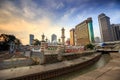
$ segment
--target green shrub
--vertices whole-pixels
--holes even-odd
[[[91,49],[90,50],[94,49],[95,46],[91,44],[89,44],[85,45],[86,50],[87,49]]]

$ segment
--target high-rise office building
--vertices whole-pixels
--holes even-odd
[[[54,34],[52,34],[51,38],[51,42],[57,42],[57,36]]]
[[[70,45],[75,45],[75,33],[74,35],[75,29],[74,28],[70,30]]]
[[[92,22],[92,18],[88,18],[88,19],[79,24],[75,27],[75,42],[76,40],[75,45],[85,45],[91,43],[95,42],[94,41],[94,35]]]
[[[112,41],[112,36],[110,24],[110,18],[103,13],[99,15],[98,18],[100,30],[101,38],[102,42]]]
[[[33,34],[30,34],[29,38],[30,36],[29,40],[30,39],[29,41],[31,46],[33,44],[34,36]]]
[[[113,40],[116,41],[120,40],[120,24],[113,24],[111,25],[113,36]]]

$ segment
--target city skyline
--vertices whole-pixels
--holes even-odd
[[[50,0],[52,1],[46,0],[5,0],[1,0],[0,3],[0,34],[3,33],[14,34],[17,38],[21,39],[22,43],[25,44],[29,44],[29,34],[34,34],[37,39],[41,40],[41,36],[43,32],[47,37],[50,41],[51,35],[53,32],[54,31],[58,37],[59,38],[61,38],[61,30],[63,26],[65,29],[65,33],[66,39],[70,37],[69,32],[70,29],[75,27],[75,26],[89,17],[92,17],[93,21],[93,26],[95,38],[96,36],[100,36],[100,33],[98,21],[98,15],[102,13],[105,13],[110,19],[111,24],[116,24],[120,23],[120,7],[119,5],[120,1],[116,0],[97,0],[99,1],[93,0],[85,0],[83,1],[79,0],[73,1],[75,0],[59,0],[61,1],[55,0]]]

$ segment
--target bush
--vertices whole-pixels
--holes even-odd
[[[87,49],[92,49],[90,50],[94,49],[95,46],[91,44],[89,44],[85,45],[86,50]]]

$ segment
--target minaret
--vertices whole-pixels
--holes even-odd
[[[44,47],[44,41],[45,35],[43,35],[45,34],[41,35],[42,39],[41,44],[41,52],[44,53],[44,49],[45,45]]]
[[[45,49],[48,48],[48,40],[46,36],[46,38],[45,41],[46,39],[45,44]]]
[[[48,40],[46,36],[46,38],[46,43]]]
[[[42,39],[43,42],[45,37],[44,33],[43,32]]]
[[[63,27],[61,30],[62,32],[62,36],[61,37],[62,41],[62,45],[66,44],[65,43],[65,29]]]
[[[61,41],[59,38],[58,40],[59,44]]]
[[[45,35],[43,34],[42,36],[41,47],[40,60],[40,64],[44,64],[45,62],[44,52],[45,48],[45,42],[44,41]]]

